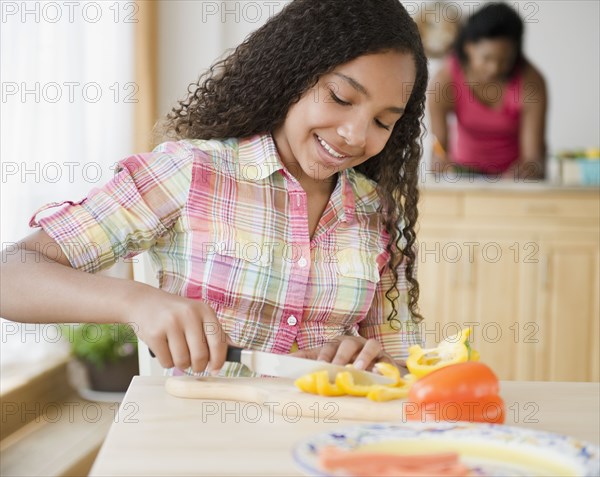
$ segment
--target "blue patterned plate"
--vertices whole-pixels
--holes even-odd
[[[293,451],[294,460],[306,474],[314,476],[333,476],[319,467],[318,451],[327,446],[334,446],[344,450],[411,454],[453,451],[460,453],[460,461],[469,467],[473,476],[600,476],[600,452],[599,447],[568,436],[502,425],[462,422],[426,423],[416,422],[401,424],[371,424],[357,425],[316,435],[296,445]]]

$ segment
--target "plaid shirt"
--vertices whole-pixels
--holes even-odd
[[[289,353],[295,343],[301,349],[316,347],[341,335],[358,335],[379,340],[386,351],[397,359],[405,360],[408,346],[421,342],[418,331],[409,318],[404,267],[398,271],[400,295],[396,307],[402,324],[392,327],[387,320],[392,305],[385,295],[392,282],[392,273],[387,266],[388,254],[385,249],[388,238],[377,210],[379,202],[374,183],[352,168],[339,173],[337,183],[313,236],[309,236],[306,192],[280,161],[272,135],[264,134],[242,139],[212,140],[186,140],[160,144],[153,152],[133,155],[121,161],[113,179],[103,187],[92,190],[86,198],[36,222],[34,217],[43,209],[65,204],[48,204],[35,214],[29,225],[42,227],[60,246],[74,268],[93,273],[111,266],[116,261],[148,250],[156,266],[161,289],[174,294],[205,301],[213,307],[226,333],[240,346],[278,353]]]

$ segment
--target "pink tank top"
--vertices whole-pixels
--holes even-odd
[[[522,108],[522,75],[520,70],[511,78],[505,88],[501,105],[489,106],[481,102],[475,95],[467,82],[457,56],[451,56],[450,63],[453,87],[456,92],[455,111],[457,122],[451,131],[449,148],[454,163],[490,174],[501,173],[507,170],[519,157],[519,125]],[[492,98],[501,94],[500,87],[492,84],[484,90],[485,94]]]

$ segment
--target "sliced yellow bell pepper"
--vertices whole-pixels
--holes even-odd
[[[313,394],[317,394],[317,386],[315,373],[310,373],[302,376],[298,378],[294,381],[295,386],[301,390],[301,391]]]
[[[340,396],[346,394],[344,390],[340,389],[336,383],[332,384],[329,380],[329,376],[328,371],[324,370],[313,373],[315,375],[316,383],[317,393],[322,396]]]
[[[395,386],[401,384],[402,380],[399,369],[395,366],[389,363],[385,362],[377,362],[374,366],[377,371],[382,375],[389,378],[393,379],[394,383],[389,386]]]
[[[439,344],[437,348],[424,349],[417,345],[412,346],[408,349],[409,353],[406,363],[408,369],[416,378],[420,378],[437,369],[453,364],[464,362],[471,360],[475,361],[479,359],[479,353],[471,349],[468,340],[470,333],[470,328],[465,328],[459,333],[448,337]]]
[[[392,385],[373,385],[366,397],[371,400],[379,402],[405,398],[408,394],[413,384],[416,380],[415,376],[411,374],[407,374]]]
[[[383,374],[396,379],[395,382],[388,385],[361,385],[355,384],[351,373],[347,372],[339,373],[336,377],[336,385],[349,395],[358,396],[365,396],[369,399],[376,401],[386,401],[394,399],[400,399],[406,397],[412,384],[417,379],[413,376],[408,374],[402,379],[398,370],[395,366],[385,363],[377,363],[384,364],[385,371],[379,369]]]
[[[402,377],[398,368],[390,363],[380,362],[375,364],[376,370],[381,374],[392,379],[393,383],[386,385],[362,385],[356,384],[350,372],[342,372],[337,374],[335,382],[331,384],[328,374],[325,370],[305,375],[297,379],[294,383],[301,391],[324,396],[340,396],[344,395],[363,396],[375,401],[383,401],[406,398],[413,383],[418,379],[437,369],[453,364],[469,361],[479,361],[479,353],[470,346],[468,339],[471,332],[470,328],[464,328],[460,333],[450,336],[441,342],[436,348],[424,349],[417,345],[410,347],[406,365],[410,373]]]
[[[373,385],[363,385],[355,384],[353,376],[350,372],[339,372],[336,377],[336,384],[339,389],[343,390],[346,394],[354,396],[366,396]]]
[[[400,399],[406,397],[411,386],[416,379],[414,375],[408,374],[401,378],[398,368],[388,363],[381,362],[375,365],[378,371],[383,375],[394,379],[394,382],[388,385],[360,385],[355,383],[351,372],[341,372],[337,374],[335,383],[331,383],[329,380],[328,372],[324,370],[318,372],[307,374],[295,380],[294,384],[302,391],[323,396],[339,396],[346,395],[366,397],[375,401],[386,401],[394,399]]]
[[[380,402],[392,400],[405,398],[408,394],[412,383],[408,384],[405,386],[397,387],[393,387],[382,385],[375,385],[371,386],[371,389],[366,396],[369,400]]]
[[[343,395],[346,393],[335,384],[329,381],[328,371],[324,370],[318,372],[310,373],[297,378],[294,383],[297,388],[304,392],[326,396],[338,396]]]

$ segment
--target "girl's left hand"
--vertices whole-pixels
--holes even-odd
[[[372,370],[374,364],[381,361],[385,361],[398,367],[402,370],[401,366],[387,353],[383,351],[381,344],[375,339],[366,339],[361,337],[349,336],[342,336],[338,338],[323,345],[323,346],[295,352],[291,354],[292,356],[329,362],[333,364],[344,365],[351,363],[358,369]]]

